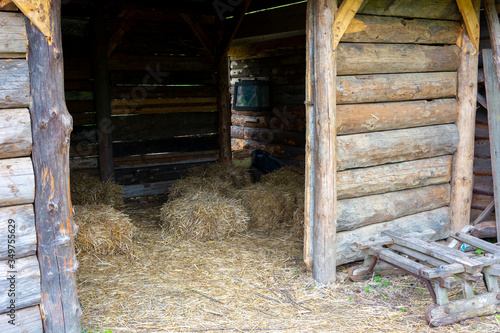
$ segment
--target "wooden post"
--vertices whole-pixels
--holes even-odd
[[[226,164],[231,163],[232,158],[231,147],[231,110],[229,88],[229,61],[227,51],[218,63],[217,72],[217,101],[219,113],[219,129],[218,133],[219,137],[219,161]]]
[[[336,60],[333,45],[333,26],[337,5],[337,0],[311,0],[314,20],[311,33],[314,45],[314,85],[313,89],[314,117],[314,126],[312,134],[313,150],[306,151],[306,155],[311,155],[311,162],[314,173],[312,186],[306,189],[306,192],[311,192],[314,197],[314,204],[309,206],[312,215],[313,235],[313,278],[319,283],[328,285],[336,281],[336,168]]]
[[[98,131],[98,143],[99,165],[100,177],[102,181],[114,181],[114,169],[112,139],[111,106],[109,87],[109,78],[106,35],[104,9],[102,1],[94,1],[94,16],[92,22],[92,31],[93,49],[92,60],[94,80],[94,102],[95,106]]]
[[[452,167],[452,195],[450,207],[451,209],[451,229],[460,230],[470,223],[470,212],[472,199],[474,144],[477,82],[478,62],[478,52],[475,47],[468,34],[466,29],[463,29],[461,41],[461,61],[458,73],[458,92],[459,114],[456,122],[460,135],[460,142],[457,150],[454,156]],[[479,0],[474,0],[474,8],[476,8],[476,14],[479,18]]]
[[[490,35],[491,47],[493,54],[493,61],[496,72],[497,79],[500,83],[500,23],[496,7],[494,0],[484,0],[484,5],[489,32]]]
[[[47,9],[50,17],[51,37],[47,37],[27,19],[28,57],[30,73],[31,97],[30,111],[32,122],[33,143],[32,156],[36,181],[35,192],[35,218],[38,242],[38,258],[40,265],[42,298],[40,306],[45,333],[63,332],[80,333],[81,312],[77,296],[76,272],[78,265],[75,254],[74,241],[76,229],[72,219],[69,186],[69,157],[70,135],[72,128],[72,119],[67,110],[64,98],[64,77],[61,32],[60,0],[51,0]]]

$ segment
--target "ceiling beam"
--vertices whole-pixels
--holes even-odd
[[[348,27],[351,23],[355,15],[365,0],[344,0],[338,10],[334,23],[333,49],[335,50],[341,39]]]
[[[46,37],[51,37],[50,18],[50,13],[49,15],[51,5],[49,0],[40,0],[36,1],[26,0],[12,0],[17,6],[24,14],[24,15],[30,19],[31,23],[35,25]]]
[[[470,39],[477,51],[479,51],[479,47],[480,29],[479,22],[477,18],[476,12],[473,5],[471,0],[456,0],[459,9],[463,17],[466,28]]]

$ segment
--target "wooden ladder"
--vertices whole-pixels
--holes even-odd
[[[497,279],[500,275],[500,247],[460,231],[452,231],[450,236],[459,242],[484,251],[482,256],[461,251],[433,241],[427,241],[423,239],[429,236],[424,233],[403,235],[392,232],[383,232],[382,236],[365,241],[355,245],[366,253],[364,265],[350,268],[349,275],[353,281],[359,281],[361,276],[365,277],[371,275],[376,265],[382,262],[412,275],[425,282],[435,304],[426,309],[425,317],[429,324],[436,326],[446,325],[474,317],[494,314],[500,311],[500,290]],[[451,302],[448,297],[448,291],[455,288],[462,285],[463,298]],[[473,291],[473,283],[484,282],[487,289],[486,293],[475,295]]]

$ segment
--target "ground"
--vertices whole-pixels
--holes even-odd
[[[271,235],[251,231],[220,242],[176,241],[170,238],[162,238],[159,223],[159,200],[130,201],[126,210],[139,228],[133,254],[103,257],[79,253],[80,267],[78,278],[79,297],[83,312],[82,324],[86,332],[109,330],[113,332],[222,332],[226,331],[311,332],[500,332],[500,316],[477,318],[441,328],[429,328],[424,317],[424,310],[432,304],[428,291],[412,277],[404,276],[373,278],[363,282],[352,283],[347,276],[348,266],[338,267],[338,283],[331,287],[317,287],[307,273],[302,258],[302,243],[287,232],[282,231]]]

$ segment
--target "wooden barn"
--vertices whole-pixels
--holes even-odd
[[[315,280],[323,285],[335,282],[337,266],[364,259],[364,254],[353,243],[387,231],[415,232],[431,228],[434,240],[446,239],[452,229],[461,230],[488,207],[494,198],[492,158],[486,108],[482,48],[496,48],[499,42],[490,36],[479,0],[342,0],[294,0],[184,1],[0,0],[0,193],[1,327],[7,332],[81,332],[76,278],[78,267],[74,249],[76,229],[73,222],[69,180],[71,174],[93,175],[124,186],[125,198],[163,194],[193,166],[212,162],[231,163],[231,150],[262,149],[287,164],[305,167],[304,259]],[[485,222],[481,232],[496,235],[494,215]],[[249,101],[244,91],[260,92]]]

